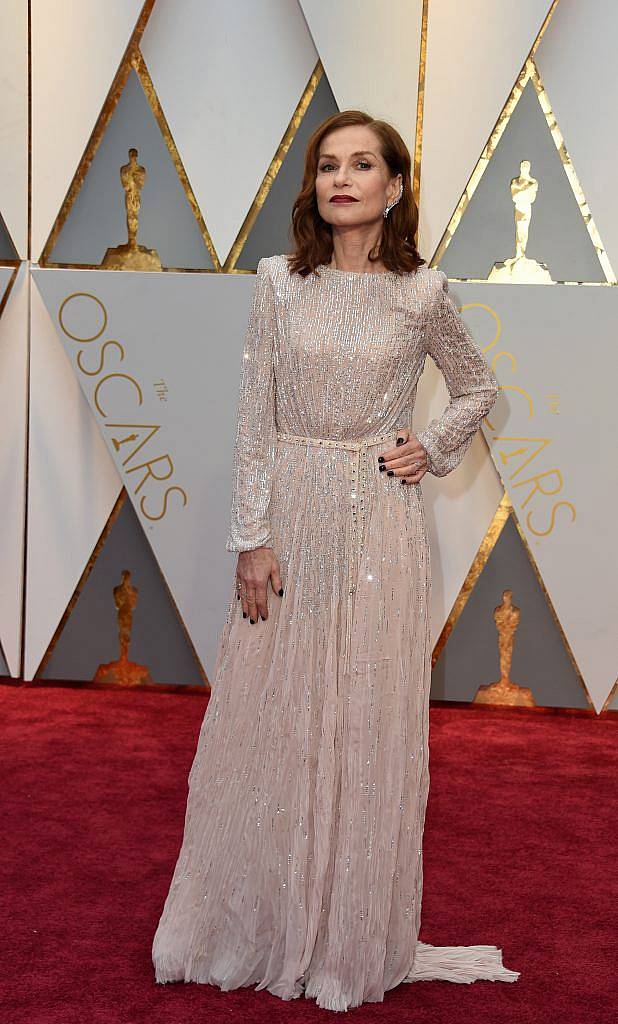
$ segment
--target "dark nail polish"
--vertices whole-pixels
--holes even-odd
[[[383,456],[379,456],[378,459],[378,463],[382,463],[384,462],[384,458]]]
[[[392,470],[388,470],[387,473],[387,475],[391,476],[394,475],[394,471]]]
[[[380,465],[379,468],[380,473],[386,469],[386,466],[384,465]]]
[[[279,596],[283,596],[284,591],[282,587],[278,592]]]
[[[237,599],[240,600],[240,594],[238,593],[237,595]]]
[[[247,619],[245,618],[247,618],[247,613],[244,613],[243,611],[243,618]]]
[[[250,622],[252,624],[256,624],[254,623],[258,620],[253,620],[251,617]]]
[[[404,438],[397,438],[396,445],[400,445],[400,444],[404,443]]]
[[[266,621],[266,617],[262,615],[260,616],[262,620],[262,621]]]

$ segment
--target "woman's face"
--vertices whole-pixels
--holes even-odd
[[[391,179],[388,167],[379,151],[378,139],[367,125],[355,125],[336,129],[322,139],[315,183],[317,201],[319,213],[326,222],[338,228],[356,227],[382,221],[385,206],[397,197],[401,182],[401,173]],[[335,196],[345,196],[351,198],[349,202],[333,201]]]

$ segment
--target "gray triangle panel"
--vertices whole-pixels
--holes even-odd
[[[119,656],[118,620],[113,591],[122,581],[122,570],[130,570],[130,584],[138,590],[136,606],[133,611],[131,639],[128,660],[147,666],[154,683],[167,684],[204,685],[196,659],[173,606],[152,551],[130,501],[126,498],[46,665],[40,678],[87,681],[93,680],[100,665],[115,661]]]
[[[536,704],[542,706],[588,708],[587,700],[544,595],[514,521],[510,515],[433,670],[431,693],[433,699],[472,701],[480,685],[495,683],[500,679],[498,635],[493,616],[494,608],[502,602],[504,589],[512,589],[512,603],[520,609],[520,619],[515,635],[510,680],[520,686],[530,688]]]
[[[302,183],[305,151],[308,139],[318,125],[339,110],[326,76],[323,74],[275,179],[248,237],[236,265],[240,269],[255,270],[261,256],[292,251],[294,247],[290,230],[290,212]]]
[[[533,83],[529,80],[467,207],[440,263],[440,267],[450,278],[487,279],[494,264],[515,255],[515,212],[510,189],[511,180],[519,176],[521,160],[530,160],[530,175],[538,181],[538,190],[532,206],[526,257],[546,263],[553,281],[605,282],[605,277],[538,100]],[[445,141],[445,160],[448,154]]]
[[[146,179],[142,190],[137,243],[157,251],[164,268],[197,269],[212,269],[213,264],[167,146],[136,74],[132,69],[79,192],[47,262],[68,265],[100,265],[108,249],[127,243],[125,194],[120,178],[120,168],[127,163],[129,148],[138,149],[138,162],[146,169]]]

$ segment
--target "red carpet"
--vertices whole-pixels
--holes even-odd
[[[198,984],[155,985],[150,960],[151,941],[169,884],[182,833],[187,777],[206,703],[203,697],[148,692],[0,686],[3,761],[1,986],[2,1024],[194,1024],[340,1021],[346,1016],[325,1011],[303,998],[286,1003],[251,987],[227,993]],[[503,948],[505,965],[522,973],[512,985],[480,981],[468,986],[435,981],[401,985],[381,1002],[349,1010],[346,1019],[403,1024],[537,1024],[604,1024],[616,1018],[616,980],[615,902],[615,831],[618,809],[616,778],[618,719],[528,711],[438,706],[431,709],[431,782],[424,843],[424,892],[421,939],[434,944],[495,944]]]

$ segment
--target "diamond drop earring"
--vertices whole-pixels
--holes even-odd
[[[399,193],[395,200],[390,204],[386,206],[383,212],[383,217],[387,219],[389,211],[400,201],[403,191],[403,183],[401,183]]]

